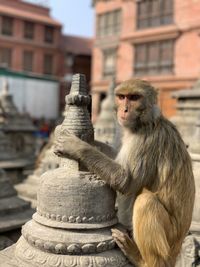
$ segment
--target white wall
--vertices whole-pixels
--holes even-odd
[[[56,119],[58,116],[59,92],[59,86],[58,82],[42,80],[29,78],[13,77],[0,75],[0,94],[2,88],[3,78],[7,79],[9,86],[9,92],[13,95],[13,99],[15,104],[20,112],[28,112],[31,116],[35,118],[39,118],[44,117],[48,119]]]

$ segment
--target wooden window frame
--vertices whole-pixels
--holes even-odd
[[[53,26],[46,25],[44,28],[44,39],[45,43],[48,43],[53,44],[54,42],[54,34],[55,30]]]
[[[115,76],[116,70],[116,64],[117,52],[116,48],[111,48],[113,49],[108,49],[103,51],[103,74],[102,72],[103,78],[112,77],[114,74]],[[107,57],[112,54],[113,54],[114,62],[113,67],[109,69],[109,68],[106,67],[106,57]]]
[[[173,0],[155,0],[151,1],[147,0],[138,0],[136,4],[137,4],[137,9],[136,7],[137,13],[137,29],[139,30],[147,28],[150,28],[157,27],[166,25],[174,23],[173,22],[174,4]],[[157,1],[159,5],[159,9],[154,13],[153,13],[152,9],[154,1]],[[166,3],[170,3],[170,8],[167,10],[165,9]],[[141,12],[142,6],[144,6],[146,11],[147,12]],[[155,22],[156,20],[157,18],[157,22]]]
[[[168,40],[163,40],[157,41],[138,44],[137,43],[134,47],[135,51],[134,74],[139,76],[146,75],[154,75],[169,74],[173,74],[174,60],[174,39],[170,39]],[[149,60],[150,56],[150,49],[151,45],[156,45],[157,47],[158,59],[154,61],[153,60]],[[167,60],[162,57],[164,57],[163,50],[164,52],[164,47],[165,45],[169,45],[169,59]],[[144,47],[143,56],[144,54],[144,60],[139,62],[138,58],[140,54],[139,54],[138,50],[142,48],[142,46]]]
[[[13,35],[13,30],[14,26],[13,28],[14,22],[13,24],[14,19],[12,17],[6,16],[2,16],[2,24],[1,28],[2,26],[1,31],[2,35],[11,36]]]
[[[117,35],[120,33],[121,29],[121,9],[117,9],[101,14],[100,13],[97,17],[97,29],[96,33],[97,37],[103,37],[108,36]]]
[[[0,66],[7,68],[10,68],[12,65],[12,48],[4,47],[0,47]],[[6,57],[7,57],[7,60],[4,60],[5,58],[6,53],[8,53]]]
[[[33,40],[34,38],[35,28],[35,24],[32,22],[28,21],[24,21],[24,38],[27,39]]]
[[[33,71],[34,57],[34,53],[33,51],[25,50],[23,53],[23,70],[26,71],[31,72]],[[27,58],[27,56],[30,56],[30,58]],[[30,59],[30,63],[29,61]]]
[[[54,58],[53,54],[47,53],[45,55],[44,53],[43,64],[43,73],[46,75],[53,75],[53,64]],[[51,62],[51,64],[49,64],[49,61],[47,64],[48,59],[47,61],[48,56]]]

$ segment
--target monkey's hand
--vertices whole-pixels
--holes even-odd
[[[133,240],[131,239],[127,233],[120,231],[117,229],[112,229],[112,236],[114,239],[116,243],[121,250],[124,254],[129,260],[132,264],[135,264],[135,260],[134,260],[133,256],[135,253],[135,244]]]
[[[80,151],[88,145],[88,146],[90,145],[80,139],[76,136],[72,134],[68,133],[67,133],[64,138],[64,140],[60,138],[55,144],[54,147],[54,153],[59,156],[66,157],[77,160],[79,159]]]

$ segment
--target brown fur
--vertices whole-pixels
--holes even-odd
[[[156,107],[157,94],[153,87],[147,82],[138,80],[130,80],[123,83],[115,89],[117,95],[122,94],[126,96],[134,93],[141,94],[141,98],[137,101],[121,100],[117,102],[118,119],[123,113],[126,105],[131,112],[123,123],[124,133],[121,149],[115,161],[114,161],[93,147],[75,137],[69,137],[68,142],[58,149],[61,154],[65,154],[83,162],[89,170],[96,173],[116,190],[122,194],[125,201],[130,198],[134,202],[133,209],[130,213],[130,218],[133,214],[132,224],[134,240],[130,240],[128,236],[117,230],[113,230],[113,236],[119,246],[132,263],[140,267],[171,267],[175,266],[176,257],[180,251],[183,240],[187,233],[191,222],[194,201],[195,189],[190,156],[187,151],[186,147],[174,125],[161,115],[157,106]],[[119,210],[119,218],[126,208]]]

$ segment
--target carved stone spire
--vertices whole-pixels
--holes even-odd
[[[84,141],[90,143],[94,141],[94,132],[89,113],[87,108],[91,100],[90,96],[88,95],[85,77],[83,74],[76,74],[73,76],[72,83],[70,93],[66,97],[65,117],[63,122],[61,126],[58,126],[55,132],[57,138],[59,136],[60,139],[64,139],[66,132],[72,133],[77,136]],[[61,161],[61,166],[65,166],[71,169],[80,169],[81,167],[76,161],[64,158]]]
[[[108,91],[107,97],[102,101],[100,114],[95,124],[95,139],[109,144],[110,145],[114,145],[115,141],[116,133],[116,121],[114,112],[115,108],[114,97],[114,90],[116,86],[115,77],[113,77]]]
[[[115,247],[115,243],[111,234],[111,227],[114,227],[117,222],[115,210],[115,194],[109,186],[95,175],[87,171],[83,171],[77,163],[69,164],[70,159],[65,159],[60,167],[54,170],[48,171],[41,176],[38,197],[38,204],[37,211],[33,216],[33,220],[29,221],[23,228],[22,232],[22,236],[17,243],[15,251],[15,256],[16,266],[25,267],[48,267],[52,266],[67,267],[71,266],[80,267],[86,267],[90,266],[97,267],[122,267],[129,266],[127,260],[121,252]],[[73,79],[71,92],[66,98],[67,111],[63,123],[56,129],[56,139],[65,138],[66,131],[76,134],[82,139],[89,142],[93,141],[93,130],[87,109],[90,98],[87,94],[84,75],[75,75]]]

